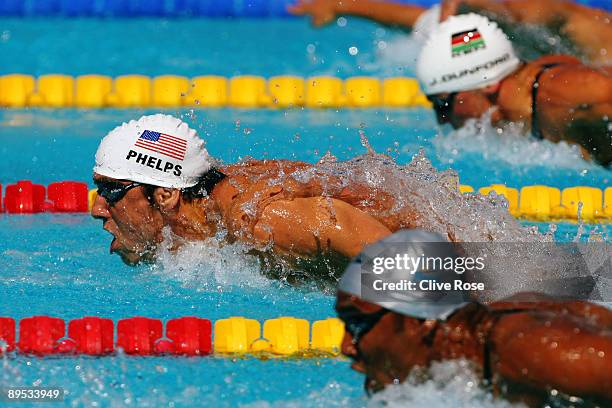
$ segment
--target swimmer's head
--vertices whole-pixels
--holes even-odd
[[[163,187],[178,188],[192,187],[197,183],[199,178],[212,167],[212,160],[204,146],[204,142],[188,124],[173,116],[161,114],[142,116],[143,117],[123,124],[110,131],[102,140],[96,153],[96,162],[93,170],[96,174],[115,179],[126,180]]]
[[[453,245],[438,234],[421,230],[401,230],[375,243],[368,245],[347,268],[339,281],[338,290],[347,294],[357,296],[363,300],[379,305],[393,312],[416,318],[424,319],[443,320],[455,310],[465,304],[463,292],[436,290],[422,290],[418,287],[421,281],[435,281],[440,284],[447,282],[453,283],[457,279],[461,280],[462,276],[450,267],[457,257]],[[405,281],[414,284],[415,290],[393,290],[381,292],[369,289],[374,280],[381,280],[385,282],[396,282]]]
[[[512,44],[506,35],[495,23],[480,15],[471,13],[463,15],[452,16],[438,26],[430,35],[419,55],[417,62],[417,76],[422,85],[424,91],[426,95],[457,92],[482,88],[495,83],[499,81],[511,73],[519,66],[520,62],[515,53]]]
[[[516,70],[520,63],[508,38],[498,26],[483,16],[471,13],[457,16],[452,16],[436,27],[423,47],[417,61],[417,76],[424,92],[433,104],[439,123],[450,123],[455,127],[461,127],[467,118],[479,117],[492,106],[490,94],[494,91],[501,80]]]
[[[213,168],[213,161],[195,131],[179,119],[168,115],[157,114],[143,117],[117,127],[105,136],[96,153],[96,163],[94,167],[94,182],[98,188],[98,196],[92,207],[92,216],[104,220],[104,228],[114,236],[110,251],[119,253],[127,264],[153,259],[157,245],[162,239],[163,226],[172,225],[181,214],[180,206],[194,199],[206,197],[211,187],[224,176]]]
[[[336,307],[339,316],[345,323],[346,333],[342,345],[342,352],[354,360],[353,369],[366,374],[366,388],[370,391],[376,391],[397,380],[402,381],[414,367],[428,365],[428,342],[439,321],[444,320],[467,303],[465,294],[460,291],[436,290],[430,283],[434,281],[439,285],[463,279],[454,272],[438,268],[435,259],[457,259],[452,245],[438,234],[417,230],[403,230],[367,247],[350,265],[340,279]],[[371,290],[376,287],[381,289],[382,283],[403,282],[406,286],[382,291]],[[428,285],[419,286],[422,281]]]

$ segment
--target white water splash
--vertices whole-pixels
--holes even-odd
[[[239,243],[228,244],[223,241],[223,236],[213,237],[203,241],[181,241],[178,249],[172,250],[180,238],[172,234],[168,228],[164,228],[164,240],[157,253],[157,262],[152,267],[155,272],[181,282],[187,286],[196,287],[200,290],[218,290],[221,286],[224,291],[242,287],[260,288],[270,285],[270,280],[261,275],[259,260],[255,257],[247,253],[250,249],[247,245]]]
[[[496,399],[488,392],[479,385],[478,375],[471,368],[470,363],[464,360],[454,360],[442,363],[433,363],[429,370],[430,378],[423,383],[410,378],[402,384],[389,386],[381,392],[374,395],[368,406],[373,407],[388,407],[425,406],[429,408],[463,407],[468,408],[490,408],[523,407],[523,404],[513,404],[502,399]]]
[[[378,58],[376,64],[382,73],[392,75],[397,74],[398,68],[404,67],[406,70],[405,74],[413,74],[416,68],[416,61],[422,46],[423,41],[415,36],[403,34],[397,34],[387,41],[385,47],[378,50]]]
[[[324,195],[336,196],[339,190],[356,186],[365,186],[360,209],[376,217],[387,217],[400,220],[394,228],[418,228],[438,233],[451,240],[462,243],[481,243],[461,245],[472,256],[488,256],[486,264],[487,273],[477,277],[489,290],[478,293],[478,300],[491,301],[522,291],[538,290],[552,296],[588,296],[592,282],[590,269],[573,252],[554,243],[552,233],[542,234],[537,231],[537,227],[523,227],[508,211],[506,198],[496,195],[460,194],[457,184],[457,174],[453,171],[437,171],[421,151],[408,165],[399,165],[388,157],[371,151],[366,154],[344,162],[332,160],[329,156],[312,168],[295,173],[291,176],[302,182],[319,178],[326,189]],[[592,264],[603,265],[610,254],[601,244],[593,254]],[[390,208],[383,210],[372,210],[380,204],[380,194],[389,195]]]
[[[480,292],[478,300],[491,301],[521,291],[537,290],[553,296],[585,296],[591,288],[590,271],[578,257],[553,243],[553,234],[540,234],[535,227],[523,227],[508,211],[506,198],[497,195],[461,194],[458,188],[458,176],[453,170],[437,171],[421,151],[408,165],[399,165],[392,158],[375,152],[370,148],[367,153],[347,161],[339,161],[329,153],[316,165],[293,171],[281,171],[268,181],[270,185],[302,185],[324,197],[338,197],[388,224],[390,229],[418,228],[437,233],[455,242],[480,244],[462,244],[464,250],[472,256],[490,256],[487,262],[487,273],[478,278],[489,290]],[[259,259],[247,253],[252,248],[245,244],[227,244],[222,233],[215,237],[201,242],[185,242],[166,230],[164,243],[159,250],[158,263],[152,269],[166,276],[205,291],[231,290],[235,287],[258,288],[275,283],[262,275]],[[298,264],[287,264],[279,276],[281,280],[306,276],[306,282],[315,283],[320,275],[305,275]],[[602,246],[592,264],[603,265],[609,255]],[[334,268],[327,274],[338,277],[342,271]],[[361,134],[363,144],[369,146],[366,135]],[[246,202],[244,206],[255,206],[255,202]]]
[[[417,407],[440,408],[454,407],[461,408],[513,408],[525,407],[521,404],[513,404],[505,400],[497,398],[480,386],[478,376],[471,368],[469,363],[464,360],[453,360],[453,361],[433,363],[429,371],[431,377],[425,382],[409,379],[398,385],[391,385],[368,399],[364,396],[350,398],[343,395],[341,386],[334,382],[328,383],[324,389],[311,391],[305,398],[297,400],[284,400],[271,403],[262,401],[245,405],[249,408],[304,407],[364,407],[375,408],[379,407],[400,408],[412,406]]]
[[[392,207],[383,214],[399,217],[402,221],[401,227],[421,228],[438,233],[460,242],[477,242],[494,241],[517,242],[537,242],[551,238],[538,233],[535,228],[525,228],[508,212],[506,200],[502,197],[460,194],[458,187],[458,176],[453,170],[437,171],[421,150],[407,165],[399,165],[387,156],[372,151],[347,161],[335,161],[328,155],[314,167],[293,173],[292,177],[301,182],[307,182],[312,179],[319,179],[325,188],[324,195],[336,196],[341,189],[356,186],[366,186],[367,192],[362,202],[364,211],[370,212],[369,204],[379,201],[378,195],[382,192],[391,196]]]
[[[548,163],[554,163],[556,168],[562,168],[580,170],[596,169],[597,166],[584,160],[577,145],[570,145],[565,142],[554,143],[547,140],[538,140],[526,134],[521,126],[514,124],[509,124],[499,129],[491,125],[491,114],[487,113],[481,118],[468,120],[462,128],[448,132],[439,131],[436,137],[432,141],[440,160],[445,163],[452,164],[463,155],[474,153],[482,156],[484,161],[501,161],[516,167],[526,167],[546,165]]]

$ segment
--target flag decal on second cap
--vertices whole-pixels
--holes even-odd
[[[140,136],[135,143],[135,146],[144,149],[165,155],[166,156],[182,161],[185,155],[187,144],[185,140],[174,136],[149,130],[145,130]]]
[[[452,56],[455,57],[459,55],[467,54],[477,50],[485,48],[485,42],[478,30],[476,28],[468,30],[462,32],[456,33],[451,36],[451,42]]]

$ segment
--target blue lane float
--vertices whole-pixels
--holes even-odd
[[[260,18],[291,17],[286,10],[288,5],[293,4],[296,0],[145,0],[0,0],[0,16],[43,17],[47,16],[56,17],[116,17],[125,18],[148,17],[249,17]],[[576,0],[579,3],[612,11],[612,0]],[[408,3],[429,6],[439,1],[433,0],[394,0],[401,3]]]
[[[21,0],[4,0],[0,2],[0,15],[5,16],[20,16],[24,14],[24,2]]]
[[[245,17],[263,18],[290,17],[286,10],[288,5],[293,4],[296,0],[0,0],[0,16],[43,17],[118,17],[122,18],[151,17]],[[612,11],[612,0],[577,0],[578,3],[601,8]],[[435,0],[394,0],[403,3],[419,4],[425,7],[439,2]]]

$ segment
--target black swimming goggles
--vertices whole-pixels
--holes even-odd
[[[128,191],[136,187],[144,185],[141,183],[133,182],[129,184],[124,184],[117,181],[113,181],[93,180],[97,188],[97,193],[106,200],[109,206],[113,206],[119,201],[126,195]]]
[[[436,113],[438,118],[438,122],[443,123],[448,121],[453,111],[456,100],[457,92],[453,92],[446,94],[441,94],[427,95],[427,99],[431,102]]]
[[[346,331],[352,336],[352,343],[356,346],[358,346],[359,341],[376,326],[383,316],[390,312],[390,310],[384,308],[376,312],[370,313],[365,313],[354,307],[348,307],[337,310],[338,317],[344,322]]]

